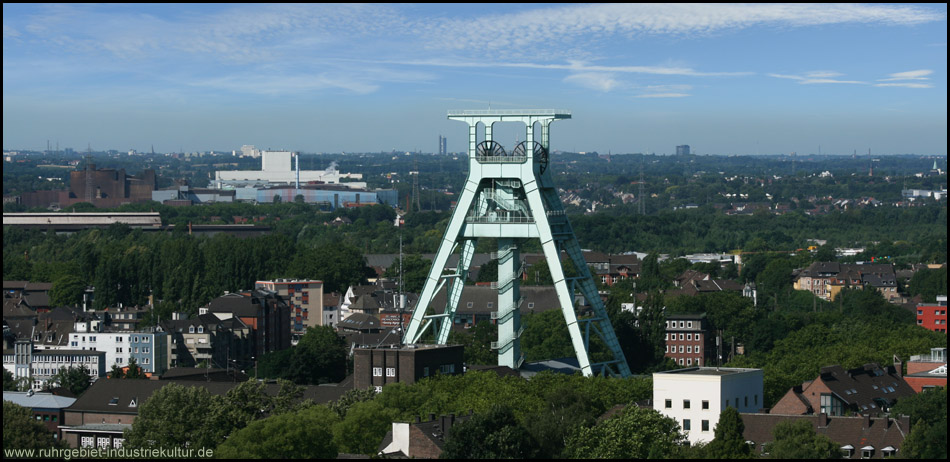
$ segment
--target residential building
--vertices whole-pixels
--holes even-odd
[[[760,369],[694,367],[663,372],[653,374],[653,397],[654,409],[677,422],[691,444],[711,441],[714,437],[714,430],[722,411],[729,407],[733,407],[741,413],[757,412],[763,405],[763,373]]]
[[[373,388],[380,392],[385,384],[399,382],[410,385],[423,378],[440,374],[463,374],[463,347],[459,345],[438,345],[410,344],[408,345],[393,345],[375,348],[355,348],[354,353],[354,388],[359,389]]]
[[[146,374],[161,374],[169,367],[168,346],[168,337],[165,332],[158,330],[131,332],[98,332],[92,329],[86,329],[81,327],[88,323],[79,322],[79,326],[74,333],[69,334],[69,348],[84,351],[97,351],[104,352],[107,367],[111,368],[114,364],[125,368],[133,358]]]
[[[664,356],[672,359],[679,365],[688,367],[693,366],[703,367],[716,363],[717,356],[715,331],[708,321],[704,312],[697,314],[671,314],[666,316],[665,351]]]
[[[947,386],[947,348],[932,348],[929,355],[914,355],[906,364],[907,372],[903,377],[906,383],[917,393],[930,389]]]
[[[849,288],[854,289],[873,288],[881,292],[884,297],[890,301],[894,301],[899,299],[896,289],[896,276],[892,264],[843,264],[835,262],[814,262],[807,268],[801,271],[795,280],[793,286],[797,290],[806,290],[825,300],[833,300],[842,289]]]
[[[773,430],[781,422],[804,420],[811,423],[816,433],[827,437],[839,445],[842,458],[855,459],[878,459],[899,456],[903,441],[910,431],[910,420],[906,415],[898,418],[861,416],[839,416],[831,417],[826,414],[808,415],[782,415],[773,413],[769,414],[742,414],[745,441],[753,447],[753,456],[767,457],[767,444],[773,442]]]
[[[916,314],[917,324],[929,330],[946,333],[947,331],[947,295],[938,295],[936,298],[936,303],[921,303],[917,305]]]
[[[205,307],[199,308],[199,314],[212,314],[221,320],[238,319],[249,328],[251,333],[252,355],[258,359],[265,353],[283,350],[291,347],[291,336],[290,325],[287,321],[290,317],[290,309],[285,300],[274,292],[263,290],[254,290],[249,292],[237,293],[229,293],[214,299]]]
[[[124,431],[130,429],[138,414],[138,409],[157,391],[172,382],[182,386],[206,388],[213,395],[223,395],[242,382],[222,382],[199,380],[172,381],[158,380],[100,380],[92,385],[72,406],[66,408],[62,426],[63,438],[71,448],[87,447],[108,448],[120,448],[124,443]],[[301,400],[311,400],[316,403],[320,404],[338,400],[352,386],[340,385],[305,386]],[[266,384],[266,393],[275,396],[281,386],[277,384]]]
[[[823,413],[833,417],[852,413],[871,415],[879,415],[887,410],[898,398],[915,394],[914,390],[905,381],[895,366],[882,367],[875,363],[871,363],[847,371],[838,365],[821,367],[819,376],[814,379],[793,387],[772,407],[771,414],[798,415]]]
[[[423,421],[417,415],[414,422],[393,422],[391,431],[387,432],[379,448],[378,456],[385,458],[402,458],[437,459],[441,456],[448,433],[455,424],[468,420],[472,414],[458,416],[454,414],[444,415],[436,419],[435,414],[429,414],[429,420]]]
[[[318,280],[279,279],[271,281],[255,281],[255,288],[275,292],[286,300],[290,307],[290,319],[292,344],[296,345],[300,337],[304,335],[309,327],[323,326],[325,318],[333,319],[334,313],[324,313],[323,282]]]

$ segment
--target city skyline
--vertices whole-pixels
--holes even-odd
[[[436,152],[438,136],[446,136],[450,153],[465,150],[465,126],[445,119],[451,109],[567,108],[573,120],[559,123],[551,148],[570,151],[674,153],[676,145],[688,145],[697,154],[852,154],[947,154],[946,5],[375,5],[4,5],[3,148],[44,150],[47,140],[65,147],[169,152],[238,149],[243,145],[308,152],[376,152],[394,149]],[[497,126],[496,139],[509,148],[519,135],[517,127]]]

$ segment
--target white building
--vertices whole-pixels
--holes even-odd
[[[93,382],[106,374],[105,354],[101,352],[82,351],[59,349],[35,350],[30,340],[16,340],[13,351],[5,351],[3,355],[3,367],[12,374],[17,381],[25,381],[34,390],[42,390],[52,378],[62,368],[70,369],[84,366],[88,369]]]
[[[662,372],[653,374],[653,395],[654,409],[666,416],[675,419],[692,445],[699,442],[711,442],[714,438],[714,430],[721,412],[728,407],[736,408],[740,413],[754,413],[763,407],[763,373],[761,369],[696,367]]]
[[[298,183],[304,185],[310,182],[316,182],[324,184],[339,184],[354,189],[362,189],[366,187],[366,182],[350,182],[340,183],[340,178],[362,179],[362,174],[350,174],[338,172],[333,164],[325,170],[300,170],[299,157],[297,153],[289,151],[261,151],[261,158],[262,169],[258,171],[250,170],[228,171],[215,171],[214,187],[218,189],[232,189],[253,186],[293,185]]]
[[[78,328],[78,322],[76,332],[69,334],[69,349],[74,350],[91,350],[104,352],[107,369],[115,365],[122,367],[128,366],[130,359],[135,358],[138,365],[145,372],[159,374],[164,373],[169,368],[168,353],[168,335],[164,332],[102,332],[88,331]]]

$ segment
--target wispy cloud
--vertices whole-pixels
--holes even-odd
[[[840,80],[828,77],[836,77],[844,74],[828,71],[814,71],[800,75],[778,74],[770,73],[769,76],[776,78],[786,79],[798,81],[799,84],[867,84],[868,82],[849,80]]]
[[[889,81],[912,80],[930,80],[929,76],[934,72],[931,70],[912,70],[914,71],[909,71],[894,73],[889,75],[889,78],[884,79],[880,79],[877,81]]]
[[[924,83],[881,83],[873,85],[876,87],[894,87],[917,88],[933,88],[933,85]]]
[[[634,95],[635,98],[679,98],[691,96],[690,94],[684,93],[656,93],[652,94],[648,94]]]

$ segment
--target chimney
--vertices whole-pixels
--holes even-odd
[[[823,412],[819,414],[818,419],[818,427],[820,428],[824,428],[828,427],[829,419],[827,414]]]
[[[863,425],[862,429],[867,430],[870,426],[870,415],[868,414],[864,414],[863,417]]]
[[[902,428],[902,430],[905,434],[909,433],[911,429],[911,424],[909,415],[900,415],[898,420],[899,424]]]
[[[429,421],[435,421],[436,415],[434,413],[430,413],[429,416]]]

